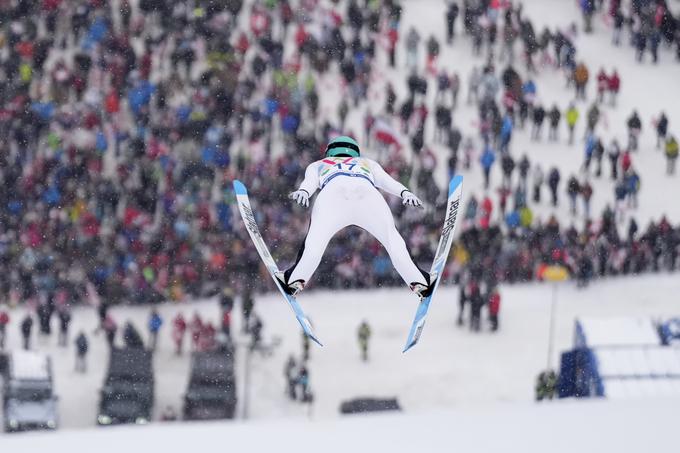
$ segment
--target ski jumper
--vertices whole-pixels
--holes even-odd
[[[384,246],[395,268],[407,285],[414,283],[428,284],[422,272],[413,261],[407,249],[405,242],[396,228],[391,210],[377,188],[398,196],[409,189],[388,175],[378,163],[372,160],[360,157],[328,157],[310,164],[307,168],[300,189],[306,191],[310,196],[320,188],[320,192],[312,208],[309,230],[294,266],[285,272],[287,281],[292,282],[299,280],[308,281],[320,263],[325,250],[331,238],[340,230],[351,225],[355,225],[369,232]]]

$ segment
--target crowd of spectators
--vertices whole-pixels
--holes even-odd
[[[661,45],[671,48],[675,45],[675,59],[680,61],[680,16],[675,17],[666,0],[632,0],[628,3],[621,0],[613,0],[606,2],[599,0],[579,0],[580,7],[584,18],[584,30],[590,33],[593,29],[593,18],[598,12],[602,13],[607,25],[612,27],[612,43],[616,46],[622,45],[626,37],[630,47],[635,49],[635,57],[638,62],[643,62],[647,51],[650,55],[652,63],[656,64],[659,60],[659,49]],[[625,29],[627,36],[623,36]]]
[[[652,224],[640,235],[632,225],[626,238],[618,236],[614,210],[589,219],[582,231],[535,219],[530,205],[541,202],[542,188],[547,185],[557,205],[561,177],[557,168],[546,169],[513,156],[512,133],[531,118],[534,140],[540,140],[544,117],[550,124],[550,139],[555,141],[562,116],[572,134],[579,115],[574,103],[565,109],[537,105],[532,75],[548,64],[561,69],[582,99],[584,74],[569,32],[545,30],[538,34],[520,6],[494,0],[451,2],[445,15],[448,46],[468,42],[488,63],[468,77],[466,101],[479,106],[478,136],[458,129],[451,117],[460,103],[461,76],[436,69],[442,44],[434,37],[400,29],[401,9],[398,0],[336,2],[330,9],[314,1],[196,1],[191,9],[184,1],[44,1],[0,2],[0,275],[0,301],[70,304],[97,298],[108,303],[144,303],[217,295],[225,285],[240,291],[271,289],[268,279],[258,277],[260,262],[237,216],[230,187],[236,177],[248,183],[258,222],[282,269],[294,258],[307,228],[307,216],[285,200],[309,163],[319,157],[329,137],[344,131],[348,113],[365,107],[380,52],[394,67],[404,46],[408,94],[401,100],[388,82],[383,109],[369,105],[364,120],[366,144],[382,153],[385,170],[433,203],[423,214],[405,211],[396,199],[388,200],[416,261],[427,267],[438,240],[443,197],[430,172],[442,161],[429,144],[443,142],[450,152],[447,163],[450,174],[475,166],[488,171],[497,160],[504,170],[496,208],[489,192],[473,194],[445,278],[449,281],[483,280],[492,288],[499,282],[533,280],[537,266],[547,261],[562,261],[579,275],[595,276],[676,268],[680,228],[663,220]],[[351,227],[334,238],[314,279],[314,286],[365,287],[400,284],[384,249],[363,231]],[[611,159],[614,185],[632,205],[640,183],[626,150]],[[604,148],[597,138],[597,99],[587,115],[586,142],[600,177]],[[566,189],[575,213],[578,196],[586,207],[592,194],[588,157],[585,177],[570,178]],[[322,111],[322,79],[335,76],[343,99],[330,114]],[[435,112],[435,139],[425,132],[429,108]],[[514,69],[519,44],[527,78]],[[433,83],[437,90],[435,106],[428,106],[427,89]],[[456,36],[455,22],[462,20],[464,39]],[[667,118],[661,144],[670,140]],[[606,90],[619,92],[609,75]],[[424,46],[425,73],[418,70]],[[407,136],[406,145],[399,146],[399,134]],[[495,65],[505,65],[499,76]]]

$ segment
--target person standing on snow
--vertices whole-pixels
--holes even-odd
[[[471,309],[470,320],[470,328],[472,331],[479,332],[481,327],[480,323],[481,321],[481,311],[485,301],[482,295],[478,282],[473,280],[470,284],[469,297]]]
[[[407,58],[406,59],[408,68],[417,68],[418,62],[418,46],[420,42],[421,38],[419,33],[412,26],[407,34],[405,41],[406,51]]]
[[[460,8],[458,4],[454,2],[450,2],[447,7],[446,17],[447,33],[447,44],[451,44],[455,35],[455,22],[459,14],[459,10]]]
[[[150,335],[149,347],[153,352],[156,348],[158,335],[159,330],[163,323],[163,321],[156,309],[152,310],[148,324]]]
[[[584,137],[594,133],[600,118],[600,110],[595,103],[593,103],[587,113],[587,124],[585,133]]]
[[[611,179],[615,182],[618,178],[618,172],[620,152],[620,148],[616,139],[614,139],[611,144],[608,150],[607,154],[610,161],[611,173]]]
[[[182,352],[183,339],[187,328],[187,324],[185,319],[182,313],[178,313],[173,321],[173,330],[172,335],[176,348],[176,355],[180,356]]]
[[[596,165],[595,176],[599,178],[602,172],[602,159],[604,155],[605,150],[601,140],[597,138],[593,152],[593,158],[595,159]]]
[[[575,98],[585,100],[586,98],[586,88],[589,78],[589,72],[587,66],[582,62],[575,67],[573,74],[573,79],[575,83],[575,87],[576,91]]]
[[[568,141],[569,145],[573,144],[575,126],[578,120],[579,116],[579,112],[575,105],[572,103],[569,107],[565,114],[566,119],[569,131],[569,139]]]
[[[613,73],[608,80],[608,90],[610,94],[610,105],[615,107],[616,103],[616,99],[619,92],[620,91],[621,81],[617,71],[615,69]]]
[[[561,112],[555,103],[552,108],[548,113],[549,125],[550,126],[549,133],[549,141],[557,141],[559,136],[558,131],[559,124],[561,116]]]
[[[241,301],[243,318],[242,329],[242,333],[248,333],[250,325],[251,325],[250,321],[254,306],[255,301],[250,290],[246,290],[243,295]]]
[[[587,179],[586,179],[580,188],[580,193],[582,197],[584,206],[584,213],[586,219],[590,219],[590,202],[593,193],[593,189],[591,185]]]
[[[501,165],[503,177],[502,184],[505,188],[510,188],[512,179],[512,175],[514,170],[516,166],[514,159],[507,153],[503,155],[501,161]]]
[[[532,198],[535,203],[540,203],[541,199],[541,186],[543,185],[543,181],[544,177],[542,168],[541,168],[540,164],[536,164],[533,171],[532,175],[533,183],[533,194]]]
[[[578,181],[573,174],[568,181],[567,188],[567,192],[570,202],[570,212],[572,216],[576,214],[576,201],[577,197],[581,190],[581,187]]]
[[[368,344],[371,334],[371,330],[368,322],[364,320],[360,325],[358,331],[358,339],[361,351],[363,361],[368,361],[368,348],[369,344]]]
[[[75,369],[77,372],[84,373],[86,372],[86,357],[89,347],[89,343],[87,338],[82,330],[77,337],[75,341],[76,349],[76,356]]]
[[[492,148],[488,144],[480,158],[480,160],[484,174],[484,188],[487,189],[489,188],[490,180],[490,174],[491,168],[496,159],[495,154]]]
[[[525,152],[520,161],[518,165],[519,175],[519,183],[526,191],[528,174],[531,167],[531,164],[528,157]]]
[[[665,153],[667,160],[667,175],[674,175],[675,171],[676,162],[678,157],[679,146],[677,141],[674,136],[670,136],[666,141],[665,146]]]
[[[604,93],[608,90],[609,84],[609,78],[605,72],[603,67],[601,68],[597,75],[597,103],[602,104],[604,100]]]
[[[666,140],[666,135],[668,131],[668,119],[663,111],[661,113],[659,118],[656,122],[657,141],[656,148],[660,148],[662,143]]]
[[[628,135],[628,149],[634,151],[638,151],[638,139],[642,129],[642,123],[636,110],[634,110],[632,114],[627,121]]]
[[[533,125],[531,134],[531,138],[536,141],[540,140],[542,127],[546,114],[545,109],[541,105],[537,105],[533,111]]]
[[[338,136],[328,144],[324,159],[314,162],[306,168],[305,177],[298,190],[288,196],[303,207],[308,207],[310,197],[320,188],[320,192],[312,209],[309,230],[295,264],[284,272],[279,272],[275,275],[284,291],[293,296],[302,291],[321,261],[324,252],[331,238],[340,230],[351,225],[359,226],[377,238],[387,251],[395,268],[405,282],[421,299],[429,296],[432,292],[436,278],[418,267],[413,261],[400,234],[396,228],[390,208],[378,190],[382,189],[387,192],[401,197],[405,206],[422,207],[422,201],[400,183],[395,180],[375,161],[361,157],[359,147],[356,141],[346,136]]]
[[[494,332],[498,330],[499,324],[498,317],[500,309],[500,295],[498,289],[494,288],[489,297],[488,303],[489,317],[490,326],[492,331]]]
[[[560,173],[558,167],[553,167],[550,172],[548,178],[548,184],[551,192],[552,198],[552,205],[557,207],[558,203],[558,194],[557,190],[560,179]]]
[[[27,314],[23,320],[20,326],[23,339],[23,346],[24,350],[30,350],[30,341],[33,324],[33,320],[30,314]]]
[[[58,345],[65,347],[67,344],[69,327],[71,320],[71,314],[70,310],[67,306],[59,307],[58,313],[59,323],[59,328]]]

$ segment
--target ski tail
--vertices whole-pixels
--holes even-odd
[[[445,218],[441,236],[436,251],[430,273],[435,280],[433,290],[431,294],[420,302],[415,315],[403,352],[407,351],[411,348],[418,342],[423,330],[430,303],[441,281],[441,277],[452,245],[455,230],[459,207],[462,195],[462,188],[463,176],[457,175],[451,179],[448,189],[448,198]]]
[[[250,203],[247,190],[244,184],[237,180],[233,180],[233,187],[240,213],[250,237],[254,244],[260,256],[277,287],[288,303],[295,315],[304,332],[308,337],[321,346],[323,346],[314,333],[310,321],[295,298],[285,292],[275,275],[279,271],[276,263],[271,255],[261,234],[252,209]]]

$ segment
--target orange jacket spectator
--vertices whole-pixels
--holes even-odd
[[[589,78],[589,72],[585,64],[581,63],[576,66],[574,73],[574,81],[580,85],[584,85],[588,82]]]

